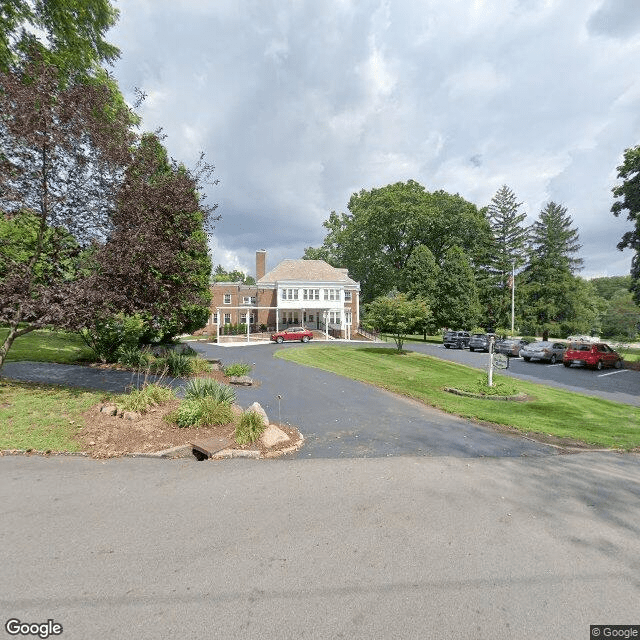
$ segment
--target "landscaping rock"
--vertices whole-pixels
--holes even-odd
[[[267,415],[265,411],[262,407],[258,402],[255,402],[247,408],[246,412],[253,412],[257,413],[262,416],[263,422],[265,427],[269,426],[269,420]]]
[[[122,415],[122,418],[126,420],[135,421],[140,419],[141,418],[141,414],[137,412],[133,411],[124,411]]]
[[[228,383],[241,386],[250,386],[253,384],[253,380],[248,376],[231,376]]]
[[[290,440],[290,438],[286,433],[276,426],[270,423],[266,428],[260,438],[262,444],[267,447],[272,447],[279,443],[284,442]]]
[[[116,405],[111,404],[107,404],[107,405],[102,406],[100,410],[101,412],[111,416],[117,415],[118,411],[118,409]]]
[[[231,405],[231,410],[234,415],[234,416],[239,417],[242,415],[244,411],[240,405],[234,403],[234,404]]]

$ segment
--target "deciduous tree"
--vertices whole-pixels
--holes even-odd
[[[400,352],[408,335],[429,321],[431,313],[424,301],[420,299],[409,300],[405,294],[394,292],[386,296],[380,296],[366,306],[365,313],[365,324],[375,330],[392,334],[398,351]]]
[[[118,12],[108,0],[0,0],[0,70],[6,73],[30,59],[36,51],[46,63],[56,68],[59,78],[64,80],[72,76],[76,78],[93,76],[99,65],[112,63],[119,55],[119,49],[104,40],[105,33],[117,22]]]
[[[621,251],[628,248],[635,252],[632,258],[631,269],[631,275],[632,281],[630,290],[633,292],[635,301],[640,304],[640,145],[625,150],[622,164],[617,168],[618,177],[623,182],[612,189],[615,200],[611,210],[616,217],[626,211],[628,221],[633,222],[633,229],[624,233],[617,247]]]
[[[328,232],[320,249],[308,248],[305,253],[306,258],[322,258],[334,265],[348,268],[351,276],[360,282],[363,301],[369,301],[398,287],[407,286],[403,281],[404,269],[414,250],[421,246],[428,247],[438,265],[442,262],[448,249],[455,245],[463,248],[473,264],[478,264],[490,233],[488,222],[475,206],[460,196],[440,191],[429,193],[416,181],[410,180],[405,183],[398,183],[353,194],[348,204],[349,214],[332,212],[324,225]]]
[[[434,314],[439,327],[448,327],[458,329],[470,329],[477,325],[480,314],[480,307],[474,272],[468,259],[460,247],[454,246],[448,250],[440,270],[437,283],[438,296]]]
[[[139,313],[151,329],[145,338],[160,341],[184,332],[191,332],[204,326],[208,320],[210,297],[209,283],[212,267],[208,249],[207,235],[216,219],[212,215],[217,205],[205,205],[200,189],[206,181],[210,183],[213,167],[202,161],[193,172],[169,159],[165,149],[156,134],[144,134],[135,150],[132,163],[128,166],[112,218],[113,228],[105,245],[96,254],[97,272],[90,280],[98,291],[109,291],[109,305],[115,311],[121,311],[129,315]]]
[[[61,88],[57,70],[36,57],[21,70],[0,73],[0,211],[15,224],[25,223],[29,229],[20,255],[5,255],[6,267],[0,282],[0,322],[9,325],[9,333],[0,351],[0,368],[15,338],[42,326],[52,325],[71,329],[86,321],[87,306],[84,301],[90,292],[83,286],[81,272],[67,270],[70,254],[69,236],[81,248],[87,248],[93,240],[103,239],[107,231],[121,174],[129,159],[129,147],[134,138],[131,128],[131,112],[122,104],[117,109],[109,86],[95,84],[88,85],[72,82]],[[10,243],[12,228],[5,223],[0,243]],[[50,264],[45,273],[39,266],[46,260]]]

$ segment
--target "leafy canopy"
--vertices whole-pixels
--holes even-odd
[[[627,212],[627,220],[631,221],[634,225],[633,229],[624,233],[617,247],[621,251],[627,248],[634,250],[631,266],[631,277],[632,281],[630,289],[633,293],[635,301],[640,304],[640,145],[625,150],[622,164],[617,167],[618,177],[623,182],[612,189],[616,200],[612,206],[612,212],[617,218],[622,212]]]
[[[423,300],[418,299],[410,300],[404,293],[393,293],[387,296],[380,296],[366,306],[365,317],[365,324],[375,330],[392,334],[398,351],[401,351],[407,335],[411,334],[416,328],[420,328],[429,321],[431,314],[429,309]]]

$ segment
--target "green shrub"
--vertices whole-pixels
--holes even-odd
[[[210,364],[203,358],[198,356],[191,358],[191,373],[195,375],[211,372],[212,368]]]
[[[176,411],[172,412],[166,416],[166,420],[182,428],[187,427],[199,427],[228,424],[234,422],[234,416],[230,404],[217,402],[214,398],[208,397],[205,397],[196,399],[183,401]]]
[[[488,387],[488,374],[484,372],[472,388],[465,390],[484,395],[512,396],[518,394],[519,390],[516,384],[511,379],[493,375],[493,387]]]
[[[134,389],[121,400],[118,404],[121,409],[127,411],[135,411],[143,413],[150,407],[159,405],[172,400],[175,398],[175,392],[171,387],[155,383],[144,385],[141,389]]]
[[[211,397],[220,403],[231,404],[236,401],[236,394],[233,388],[227,385],[222,384],[211,378],[195,378],[188,383],[185,389],[185,399],[190,400],[207,397]]]
[[[233,363],[222,368],[226,376],[242,376],[247,375],[251,371],[252,367],[249,363]]]
[[[145,324],[143,319],[137,314],[130,316],[120,313],[108,319],[97,321],[92,327],[81,330],[80,334],[85,342],[102,362],[116,362],[118,350],[124,348],[137,347],[141,338],[145,331]]]
[[[178,353],[174,351],[170,351],[164,360],[167,368],[167,371],[170,376],[176,377],[187,376],[191,374],[192,370],[192,361],[193,359],[186,355]]]
[[[234,435],[235,439],[238,444],[245,444],[255,442],[262,434],[265,429],[265,426],[262,415],[253,411],[243,412]]]
[[[118,363],[131,368],[143,368],[149,365],[149,357],[136,346],[126,345],[121,345],[118,349],[116,353]]]

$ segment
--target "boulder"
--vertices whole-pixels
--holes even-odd
[[[257,413],[262,416],[263,422],[266,428],[269,424],[269,420],[267,415],[265,411],[262,407],[258,402],[255,402],[247,408],[246,412],[253,412]]]
[[[243,414],[243,410],[241,406],[235,403],[231,405],[231,410],[234,415],[234,416],[239,417]]]
[[[272,447],[279,443],[288,441],[290,438],[286,433],[276,426],[272,424],[269,424],[261,435],[260,440],[263,445],[267,447]]]
[[[253,384],[253,380],[248,376],[229,376],[229,383],[232,384],[242,386],[250,386]]]
[[[114,416],[118,414],[118,409],[116,405],[112,404],[106,404],[101,407],[100,412],[106,414],[110,416]]]

